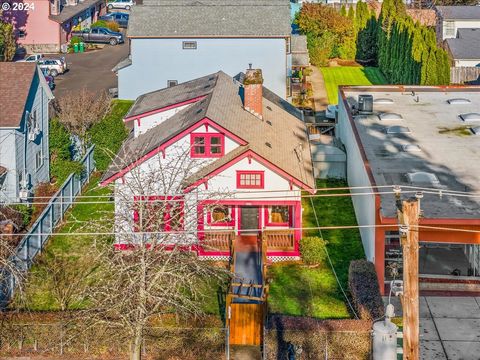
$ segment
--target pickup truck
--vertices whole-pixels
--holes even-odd
[[[114,32],[106,28],[100,27],[96,27],[90,29],[88,28],[81,31],[73,31],[71,36],[76,36],[82,38],[84,42],[101,43],[108,43],[113,46],[124,42],[124,38],[122,33],[118,32]]]

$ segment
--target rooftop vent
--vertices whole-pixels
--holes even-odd
[[[362,94],[358,96],[358,111],[361,113],[372,113],[373,111],[373,96],[371,95],[366,94]]]
[[[203,110],[203,108],[201,108],[197,110],[196,113],[197,114],[201,113]]]
[[[477,127],[473,127],[470,129],[473,134],[476,135],[480,136],[480,126],[475,126]]]
[[[404,126],[391,126],[387,128],[387,134],[394,134],[409,133],[411,132],[409,128]]]
[[[266,106],[267,109],[271,111],[272,111],[272,108],[270,106]]]
[[[270,148],[272,148],[272,146],[269,142],[265,142],[265,145]]]
[[[210,87],[210,84],[208,84],[204,86],[205,89]]]
[[[403,120],[403,116],[397,113],[383,113],[379,115],[379,119],[382,121],[388,121]]]
[[[423,150],[419,147],[421,146],[410,144],[406,144],[408,145],[402,145],[402,150],[405,152],[413,153],[414,152],[420,152]]]
[[[272,126],[272,125],[271,121],[267,120],[266,122],[268,125]]]
[[[440,184],[440,183],[436,175],[432,173],[424,172],[414,172],[410,173],[407,173],[407,177],[409,182],[413,184],[429,184],[436,185]]]
[[[459,116],[462,121],[467,122],[476,121],[480,121],[480,113],[469,113],[465,114],[460,114]]]
[[[377,98],[372,101],[376,104],[392,104],[394,103],[393,99],[385,98]]]
[[[470,104],[472,102],[468,99],[464,98],[451,98],[453,99],[448,99],[447,102],[448,103],[452,105]]]

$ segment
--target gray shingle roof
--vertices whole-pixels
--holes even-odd
[[[143,103],[151,103],[144,109],[150,109],[156,98],[160,104],[159,108],[175,99],[181,99],[182,89],[190,92],[189,97],[202,93],[192,89],[201,88],[201,82],[205,88],[209,84],[211,88],[203,100],[197,102],[180,111],[167,120],[143,134],[135,138],[131,137],[125,141],[116,158],[103,177],[103,181],[108,179],[143,156],[196,123],[206,117],[246,141],[247,145],[238,147],[233,154],[227,153],[226,158],[234,157],[250,149],[254,152],[308,186],[314,188],[313,168],[306,127],[303,121],[296,116],[298,112],[285,105],[283,100],[265,88],[263,103],[263,121],[244,109],[241,94],[241,85],[225,73],[220,72],[192,81],[145,95],[139,99]],[[226,161],[219,158],[206,169],[202,169],[199,174],[195,174],[192,179],[205,176]]]
[[[436,9],[440,17],[444,20],[480,20],[480,6],[437,6]]]
[[[448,47],[452,55],[453,59],[460,60],[475,60],[480,59],[480,37],[478,38],[455,38],[446,40]],[[480,34],[480,28],[479,31]]]
[[[307,37],[304,35],[295,35],[291,37],[291,52],[294,53],[308,53],[307,42]]]
[[[201,5],[216,6],[223,6],[256,5],[289,5],[289,0],[143,0],[143,5],[159,5],[166,6],[164,5],[179,6],[188,6],[192,5],[197,6]]]
[[[239,37],[288,37],[291,31],[290,20],[290,9],[288,4],[280,5],[232,6],[228,5],[208,6],[204,5],[184,6],[149,6],[145,5],[133,7],[131,11],[127,36],[132,37],[224,37],[228,36]]]
[[[480,28],[461,28],[457,30],[457,37],[461,39],[480,40]],[[480,23],[480,18],[479,21]]]
[[[75,16],[100,3],[104,0],[86,0],[75,5],[63,6],[60,15],[50,15],[49,18],[54,21],[58,23],[63,23]]]

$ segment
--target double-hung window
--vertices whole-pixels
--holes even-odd
[[[237,171],[237,188],[242,189],[264,189],[264,171]]]
[[[207,224],[211,226],[235,226],[235,209],[233,206],[221,205],[213,205],[208,208],[207,213]]]
[[[214,133],[203,134],[199,133],[191,133],[191,158],[199,158],[220,157],[224,155],[224,137],[222,134]]]
[[[265,213],[266,225],[273,226],[288,226],[292,224],[291,220],[292,218],[292,206],[276,205],[272,205],[274,206],[269,206],[265,208]]]
[[[180,196],[136,196],[134,199],[134,215],[135,231],[144,232],[171,232],[180,231],[184,229],[184,198]]]

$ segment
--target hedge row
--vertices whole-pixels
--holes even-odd
[[[360,319],[367,320],[374,320],[382,318],[384,315],[384,305],[380,294],[380,290],[374,264],[366,260],[355,260],[350,263],[349,272],[349,287],[353,302]]]

